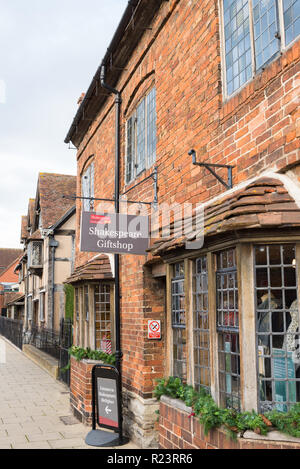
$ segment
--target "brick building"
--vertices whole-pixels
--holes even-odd
[[[157,405],[152,396],[156,378],[173,375],[179,376],[197,388],[206,387],[219,404],[245,410],[287,409],[300,398],[300,369],[292,360],[293,347],[299,338],[298,288],[300,253],[300,163],[300,119],[299,102],[300,80],[299,1],[208,0],[202,3],[192,0],[132,0],[128,5],[106,54],[80,105],[66,139],[77,147],[77,189],[76,258],[74,276],[68,280],[75,286],[75,341],[79,346],[105,349],[108,340],[114,346],[114,301],[114,258],[101,253],[80,252],[80,214],[82,210],[108,212],[111,208],[100,207],[95,199],[113,199],[115,192],[116,110],[120,96],[120,195],[126,192],[131,201],[153,202],[155,195],[152,174],[157,166],[159,207],[173,205],[171,223],[178,219],[183,203],[193,204],[193,220],[197,221],[197,213],[204,213],[204,245],[186,244],[201,239],[201,231],[187,229],[181,234],[174,222],[169,233],[164,230],[164,219],[160,214],[160,239],[151,239],[151,250],[147,256],[121,255],[120,273],[122,368],[125,426],[130,435],[144,447],[156,444],[153,430]],[[72,361],[72,406],[83,421],[90,418],[89,364]],[[162,320],[162,341],[147,340],[147,324],[149,319]],[[170,431],[162,429],[160,443],[162,447],[176,447]],[[227,167],[203,167],[194,163],[221,164]],[[278,371],[280,359],[291,373]],[[227,178],[232,168],[233,185]],[[132,204],[140,212],[142,206]]]

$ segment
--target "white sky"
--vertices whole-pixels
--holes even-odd
[[[0,0],[0,247],[19,247],[21,220],[21,215],[27,215],[28,199],[35,196],[38,172],[51,172],[76,175],[76,152],[69,149],[64,140],[77,110],[77,101],[81,93],[87,89],[103,57],[129,0],[46,0]]]

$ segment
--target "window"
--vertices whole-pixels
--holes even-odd
[[[40,300],[39,304],[40,310],[40,321],[45,321],[45,292],[41,292],[40,295]]]
[[[193,264],[193,307],[194,325],[193,329],[194,335],[194,368],[195,372],[194,377],[194,384],[196,389],[205,388],[208,392],[210,389],[210,350],[209,327],[208,293],[207,262],[206,255],[195,260]]]
[[[127,144],[126,173],[126,183],[129,183],[145,169],[151,167],[154,163],[156,159],[156,89],[152,87],[152,89],[141,102],[140,102],[132,116],[128,119],[127,124],[126,136]]]
[[[79,289],[77,288],[75,288],[75,309],[76,321],[78,322],[80,317],[79,314],[80,314],[79,311]]]
[[[32,296],[28,296],[27,299],[27,314],[28,320],[32,320],[33,314],[33,305]]]
[[[91,163],[88,167],[83,174],[81,179],[82,189],[82,197],[84,197],[88,199],[83,199],[83,210],[86,211],[92,211],[94,208],[94,201],[89,199],[94,197],[94,163]]]
[[[187,369],[186,365],[187,361],[186,348],[186,328],[185,305],[184,280],[184,263],[178,263],[173,265],[173,275],[171,288],[172,302],[172,321],[173,343],[173,375],[179,377],[185,382],[187,378]]]
[[[216,291],[217,289],[217,321],[218,341],[219,363],[219,386],[220,398],[222,406],[229,407],[240,410],[240,362],[239,339],[239,320],[238,299],[237,278],[236,257],[235,248],[217,253]]]
[[[300,33],[300,0],[223,0],[223,25],[225,45],[224,55],[225,59],[226,89],[226,95],[230,96],[251,79],[254,73],[258,72],[286,46],[290,44]]]
[[[85,319],[88,323],[89,319],[89,289],[88,285],[85,285],[84,288],[84,309]]]
[[[105,284],[101,283],[95,287],[94,295],[95,307],[95,335],[96,349],[104,352],[110,354],[112,353],[112,337],[111,304],[111,287],[109,284]]]
[[[42,243],[38,241],[34,241],[29,243],[28,250],[28,267],[40,267],[42,264]]]
[[[258,377],[259,398],[261,411],[265,412],[274,409],[281,411],[286,411],[294,404],[300,400],[300,373],[298,356],[300,339],[295,256],[295,245],[263,245],[255,247],[255,278],[256,300],[256,323],[257,345]]]

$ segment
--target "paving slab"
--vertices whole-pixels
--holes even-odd
[[[85,444],[85,438],[90,428],[78,422],[71,425],[65,425],[59,417],[72,417],[69,398],[69,391],[66,385],[56,380],[12,345],[0,336],[0,341],[4,341],[6,349],[6,363],[0,363],[0,449],[93,449]],[[112,449],[139,449],[132,442],[121,447]]]

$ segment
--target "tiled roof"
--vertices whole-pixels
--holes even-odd
[[[99,258],[94,259],[86,264],[75,269],[72,275],[67,279],[65,283],[72,284],[80,282],[87,280],[100,280],[111,279],[113,278],[111,268],[109,257],[103,254],[98,257]]]
[[[204,236],[207,237],[227,232],[231,232],[244,229],[300,227],[300,209],[293,198],[280,180],[273,178],[265,177],[254,181],[245,188],[239,190],[224,197],[205,207],[204,214]],[[176,237],[174,233],[167,239],[160,239],[154,242],[150,250],[151,254],[156,256],[184,246],[187,241],[192,241],[196,239],[197,233],[191,231],[183,236]]]
[[[74,200],[66,199],[62,197],[76,195],[76,176],[46,173],[40,173],[39,176],[38,187],[40,202],[42,225],[44,229],[49,228],[53,225],[69,210],[74,206]]]
[[[15,260],[23,253],[23,249],[10,249],[0,248],[0,274]]]
[[[23,251],[22,253],[18,258],[14,259],[12,263],[2,272],[0,274],[0,283],[17,283],[19,278],[17,274],[15,273],[15,269],[21,260],[23,256]]]
[[[4,294],[4,307],[6,307],[8,305],[18,302],[25,297],[24,293],[16,292],[8,292]]]
[[[35,231],[32,235],[28,235],[27,241],[28,239],[28,241],[33,240],[40,240],[44,239],[42,237],[41,232],[39,229]]]

